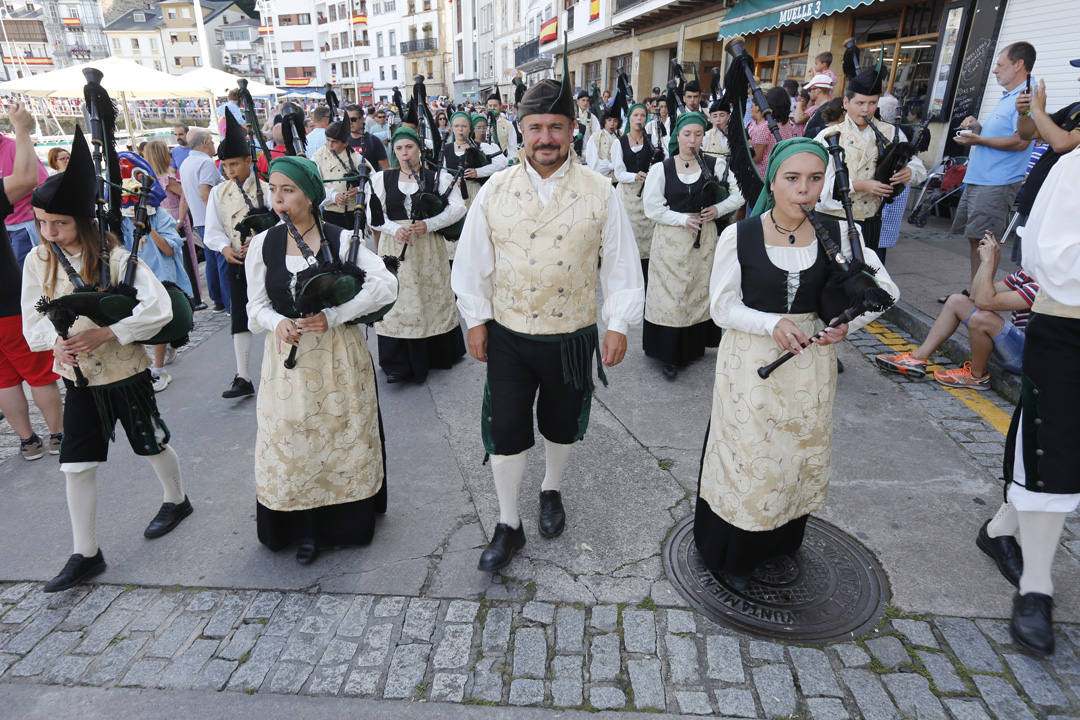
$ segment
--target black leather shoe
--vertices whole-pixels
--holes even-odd
[[[228,399],[253,395],[255,392],[252,381],[240,377],[239,375],[235,375],[231,385],[227,390],[222,393],[222,397]]]
[[[1039,593],[1030,593],[1023,595],[1017,595],[1014,599],[1014,606],[1010,626],[1010,634],[1017,643],[1036,654],[1047,656],[1054,652],[1054,639],[1052,623],[1052,614],[1053,600],[1050,596]]]
[[[837,370],[838,374],[843,373],[845,370],[844,366],[842,362],[838,357],[837,359]]]
[[[478,566],[479,571],[493,572],[508,565],[517,551],[524,547],[526,541],[522,525],[515,529],[503,523],[497,523],[491,541],[482,553]]]
[[[389,384],[399,383],[408,381],[411,377],[409,375],[402,373],[386,373],[386,382]]]
[[[297,562],[302,565],[308,565],[315,561],[319,553],[317,546],[312,542],[303,542],[297,547],[296,558]]]
[[[994,560],[1000,573],[1015,587],[1019,587],[1019,581],[1023,568],[1022,550],[1013,536],[989,537],[987,530],[989,520],[981,527],[976,540],[977,547]]]
[[[171,531],[185,518],[192,513],[193,509],[189,500],[186,495],[182,503],[163,503],[157,514],[144,531],[144,537],[151,539],[163,536]]]
[[[565,526],[565,513],[560,492],[552,490],[553,491],[541,491],[540,496],[539,525],[539,531],[542,536],[549,539],[557,537],[562,534]]]
[[[209,307],[204,303],[201,302],[196,304],[192,307],[193,311],[198,311],[205,310]]]
[[[80,554],[72,554],[61,572],[46,584],[43,588],[44,592],[51,593],[69,589],[101,573],[107,568],[100,548],[95,556],[87,558]]]
[[[664,378],[668,380],[675,380],[678,374],[678,370],[676,366],[668,364],[662,367],[662,374]]]

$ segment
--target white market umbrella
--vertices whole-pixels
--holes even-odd
[[[174,78],[174,85],[212,92],[215,96],[226,96],[229,91],[238,87],[237,80],[242,77],[224,71],[209,67],[202,67],[183,74],[178,78]],[[277,95],[284,92],[275,87],[253,79],[249,78],[247,87],[253,97],[268,97]]]
[[[210,90],[200,90],[179,82],[176,77],[143,66],[131,60],[115,57],[109,57],[49,72],[12,80],[0,84],[0,91],[19,93],[34,97],[83,98],[86,81],[82,71],[87,68],[96,68],[103,73],[102,85],[114,98],[119,94],[129,136],[133,136],[133,129],[127,103],[128,99],[194,98],[209,99],[212,108],[214,95]]]

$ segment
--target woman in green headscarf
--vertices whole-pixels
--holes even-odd
[[[458,188],[449,189],[454,179],[444,170],[434,172],[421,166],[419,139],[415,131],[401,126],[393,134],[391,168],[374,175],[368,192],[378,197],[385,212],[384,223],[373,228],[381,233],[378,254],[399,256],[408,248],[398,271],[399,293],[396,305],[376,326],[380,363],[389,383],[410,381],[423,384],[430,368],[447,369],[465,354],[465,345],[450,280],[450,267],[445,240],[438,232],[464,217],[466,208]],[[445,208],[432,216],[414,220],[414,206],[424,209],[431,196],[448,192]]]
[[[258,538],[273,551],[297,545],[297,562],[310,564],[324,547],[367,544],[372,538],[376,513],[386,512],[384,452],[373,365],[362,330],[349,322],[394,303],[398,283],[379,258],[361,244],[357,263],[366,274],[361,291],[349,301],[303,317],[296,299],[310,270],[295,237],[283,222],[253,238],[245,258],[249,302],[247,308],[251,331],[271,333],[265,344],[256,411],[258,427],[255,452]],[[271,208],[281,217],[287,217],[315,256],[347,258],[351,232],[323,223],[317,210],[324,197],[324,185],[314,162],[302,157],[281,157],[268,166]],[[297,347],[295,368],[283,367],[292,345]]]
[[[703,454],[694,530],[696,545],[707,566],[735,591],[745,590],[756,568],[771,558],[794,555],[801,545],[808,515],[824,507],[829,481],[833,404],[837,367],[835,346],[852,330],[877,317],[868,314],[830,331],[804,351],[800,346],[825,326],[818,307],[832,268],[802,207],[812,208],[821,194],[828,156],[823,145],[802,136],[778,143],[771,153],[763,189],[750,218],[728,227],[719,238],[712,269],[710,307],[712,319],[725,330],[718,352],[711,419]],[[839,243],[846,258],[851,258],[851,245],[844,226],[833,218],[817,215],[831,236]],[[877,270],[877,282],[895,298],[899,292],[873,253],[865,253],[866,263]],[[763,380],[756,370],[787,351],[799,354]]]
[[[467,208],[471,205],[473,199],[486,179],[496,172],[507,167],[508,161],[501,149],[495,144],[471,141],[471,135],[473,123],[469,114],[461,111],[454,113],[450,119],[452,142],[444,143],[442,162],[443,167],[451,173],[455,173],[461,164],[465,164],[464,179],[458,186]],[[446,240],[447,253],[452,264],[457,241]]]
[[[630,106],[623,134],[611,147],[610,157],[620,199],[630,219],[639,251],[644,275],[648,276],[648,261],[654,223],[645,215],[642,194],[642,188],[650,166],[655,159],[656,150],[644,131],[648,111],[643,104],[638,103]]]
[[[660,361],[665,379],[674,380],[680,367],[702,356],[706,347],[716,347],[720,338],[719,330],[709,317],[708,300],[709,276],[719,228],[744,201],[734,177],[728,172],[725,159],[703,156],[706,168],[720,183],[720,191],[706,185],[706,178],[694,153],[700,149],[709,121],[699,112],[688,112],[679,116],[669,142],[670,157],[663,162],[652,165],[645,180],[643,195],[644,214],[654,223],[647,280],[643,343],[645,354]]]

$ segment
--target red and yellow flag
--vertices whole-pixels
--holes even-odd
[[[598,19],[600,15],[600,0],[590,0],[590,21]]]
[[[541,25],[539,39],[540,44],[556,41],[558,37],[557,16],[552,18],[545,23]]]
[[[285,78],[285,85],[290,87],[303,86],[308,86],[311,82],[311,78],[302,77],[304,78]]]
[[[354,15],[351,20],[351,24],[355,25],[360,24],[367,24],[367,16],[363,14]]]
[[[258,28],[258,33],[261,35],[266,35],[270,34],[271,28],[267,25],[260,25]]]
[[[79,18],[75,18],[63,17],[61,20],[63,25],[71,27],[81,26],[81,22]]]

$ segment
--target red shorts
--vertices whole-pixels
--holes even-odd
[[[0,389],[13,387],[25,381],[32,387],[44,386],[56,381],[60,377],[52,370],[54,359],[52,351],[34,352],[30,350],[22,332],[22,316],[17,315],[0,318]]]

